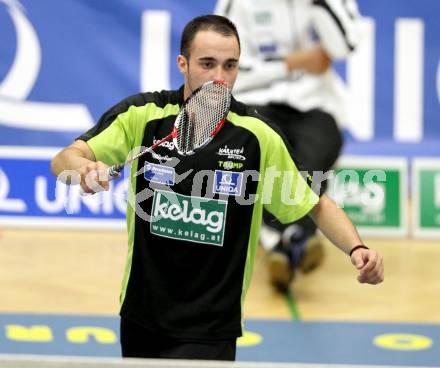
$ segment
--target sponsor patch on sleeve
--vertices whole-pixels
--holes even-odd
[[[148,162],[145,162],[144,167],[144,178],[151,182],[168,185],[171,186],[175,184],[175,169],[172,167],[161,165],[156,164]]]

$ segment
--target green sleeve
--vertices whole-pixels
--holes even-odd
[[[308,174],[299,172],[292,157],[282,139],[279,135],[273,135],[271,140],[270,151],[266,156],[265,168],[263,180],[263,189],[262,198],[264,207],[278,219],[282,223],[287,223],[295,221],[307,214],[317,203],[320,199],[313,191],[303,176]]]
[[[132,114],[136,113],[131,106],[125,113],[119,114],[113,122],[104,130],[99,134],[88,140],[87,143],[93,152],[97,161],[101,161],[108,165],[111,165],[125,162],[130,152],[133,148],[133,135],[134,133],[131,126]]]

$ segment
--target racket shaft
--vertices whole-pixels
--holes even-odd
[[[109,180],[111,180],[119,177],[122,170],[123,170],[124,166],[124,164],[117,164],[108,168],[107,172],[108,174]]]
[[[175,136],[174,132],[173,132],[168,135],[162,139],[151,146],[145,149],[128,160],[125,163],[121,164],[116,164],[108,168],[107,172],[109,177],[109,181],[115,179],[119,177],[125,165],[130,163],[147,153],[152,151],[163,143],[169,140]]]

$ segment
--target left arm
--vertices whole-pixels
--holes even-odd
[[[325,195],[322,195],[317,205],[313,208],[309,214],[318,227],[331,242],[348,255],[353,248],[358,245],[364,245],[355,227],[344,211],[336,206],[335,202]],[[358,248],[351,254],[351,262],[359,271],[358,281],[362,283],[378,284],[383,281],[384,277],[383,258],[374,250],[370,249]]]

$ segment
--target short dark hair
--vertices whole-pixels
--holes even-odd
[[[180,53],[184,56],[189,60],[190,53],[190,49],[194,38],[198,31],[203,31],[208,30],[213,31],[219,33],[224,36],[235,36],[238,42],[239,47],[240,49],[240,41],[236,26],[235,27],[234,23],[227,18],[223,16],[217,15],[203,15],[195,18],[190,21],[185,27],[182,33],[180,47]]]

